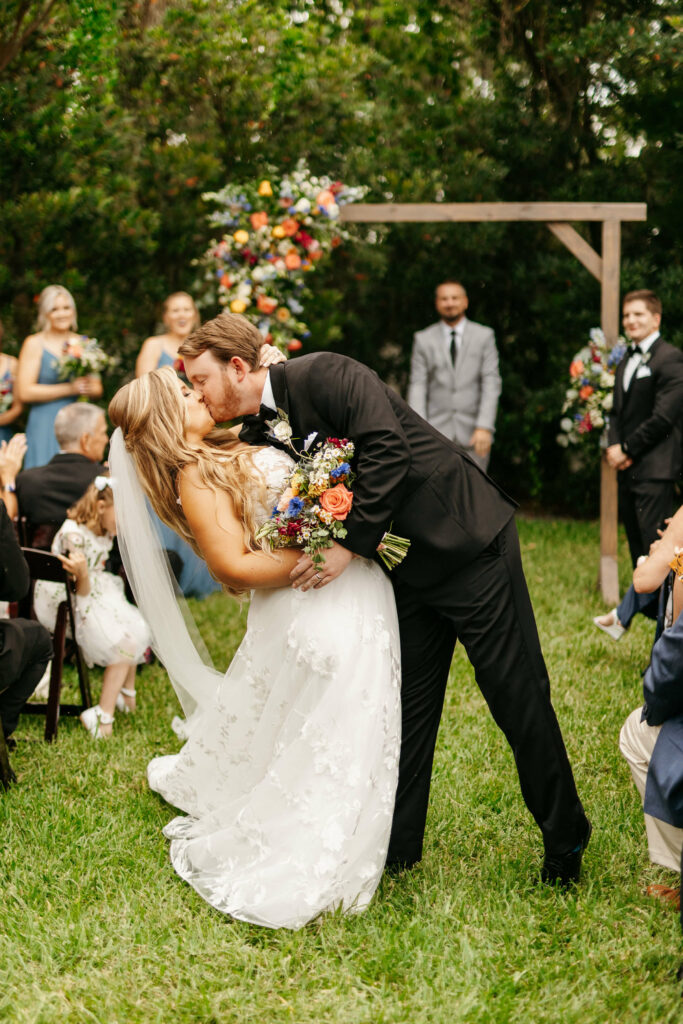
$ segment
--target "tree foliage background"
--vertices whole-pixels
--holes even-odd
[[[0,0],[0,312],[10,352],[34,326],[36,296],[47,283],[62,282],[77,298],[81,328],[121,355],[122,374],[129,371],[142,338],[158,328],[160,302],[171,290],[192,288],[193,262],[210,240],[202,192],[258,176],[266,163],[286,168],[305,156],[312,170],[369,187],[368,201],[645,201],[648,223],[623,226],[622,288],[653,287],[664,299],[664,336],[683,345],[683,211],[676,192],[683,165],[681,48],[683,20],[668,0],[585,0],[565,4],[544,0],[417,0],[409,5],[382,0],[220,0]],[[361,232],[357,245],[343,247],[311,282],[315,297],[305,314],[314,332],[307,349],[333,348],[363,360],[400,387],[405,386],[413,331],[433,321],[433,288],[445,276],[461,277],[469,292],[471,316],[496,328],[505,382],[491,472],[515,494],[590,512],[597,507],[597,472],[554,444],[568,361],[599,321],[599,286],[541,224],[379,226]],[[600,249],[599,226],[582,226],[587,238]]]

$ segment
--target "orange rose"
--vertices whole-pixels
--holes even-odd
[[[574,378],[578,377],[582,375],[584,371],[584,363],[580,360],[574,360],[570,365],[569,370],[570,376]]]
[[[585,400],[589,398],[594,392],[594,388],[590,385],[586,385],[581,387],[579,391],[579,396],[581,400]]]
[[[268,224],[268,214],[264,211],[258,211],[251,214],[250,221],[255,231]]]
[[[301,265],[301,258],[295,249],[290,249],[285,256],[285,266],[290,270],[298,269]]]
[[[259,311],[267,315],[272,315],[277,308],[277,300],[263,295],[257,295],[257,306]]]
[[[231,288],[232,283],[231,279],[227,273],[223,273],[220,279],[221,286],[227,289]]]
[[[319,206],[324,207],[328,206],[334,203],[334,195],[328,190],[322,190],[316,198],[316,202]]]
[[[294,236],[299,229],[299,222],[292,218],[287,218],[282,222],[281,226],[286,236]]]
[[[321,507],[332,515],[335,520],[345,520],[352,506],[353,500],[353,494],[343,483],[339,483],[334,487],[326,491],[320,496],[319,501]]]

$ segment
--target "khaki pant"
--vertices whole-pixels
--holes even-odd
[[[641,722],[642,709],[638,708],[631,713],[621,729],[619,743],[621,751],[628,763],[642,802],[644,799],[648,767],[661,726],[650,726],[645,722]],[[661,820],[644,814],[650,861],[679,873],[681,869],[681,852],[683,845],[683,829],[675,827]]]

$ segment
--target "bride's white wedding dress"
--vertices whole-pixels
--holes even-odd
[[[400,672],[398,626],[391,584],[376,564],[355,557],[341,576],[324,588],[303,593],[289,588],[256,591],[251,598],[246,634],[212,701],[191,715],[189,738],[178,754],[155,758],[148,766],[149,785],[188,816],[175,817],[165,829],[175,870],[212,906],[238,919],[271,927],[299,928],[329,909],[360,911],[368,905],[381,877],[387,850],[397,781],[400,734]],[[284,453],[268,447],[254,452],[254,463],[266,480],[268,496],[262,515],[266,519],[293,463]]]

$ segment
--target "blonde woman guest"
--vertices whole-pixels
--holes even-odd
[[[4,332],[3,326],[0,321],[0,441],[8,442],[13,434],[12,425],[22,411],[23,407],[16,394],[14,384],[17,368],[17,359],[2,352],[2,344]]]
[[[162,318],[166,329],[165,333],[147,338],[142,346],[136,362],[136,377],[163,366],[175,364],[178,358],[178,347],[199,326],[200,320],[198,309],[192,297],[187,292],[176,292],[167,297],[163,305]]]
[[[38,332],[25,338],[19,357],[16,381],[16,392],[20,401],[31,405],[26,430],[28,449],[25,464],[26,469],[46,464],[59,450],[53,429],[55,417],[59,409],[83,395],[96,400],[102,396],[102,385],[99,377],[92,375],[64,381],[59,380],[60,360],[68,343],[78,341],[77,328],[77,313],[74,299],[66,289],[59,285],[49,285],[40,295],[38,311]]]

